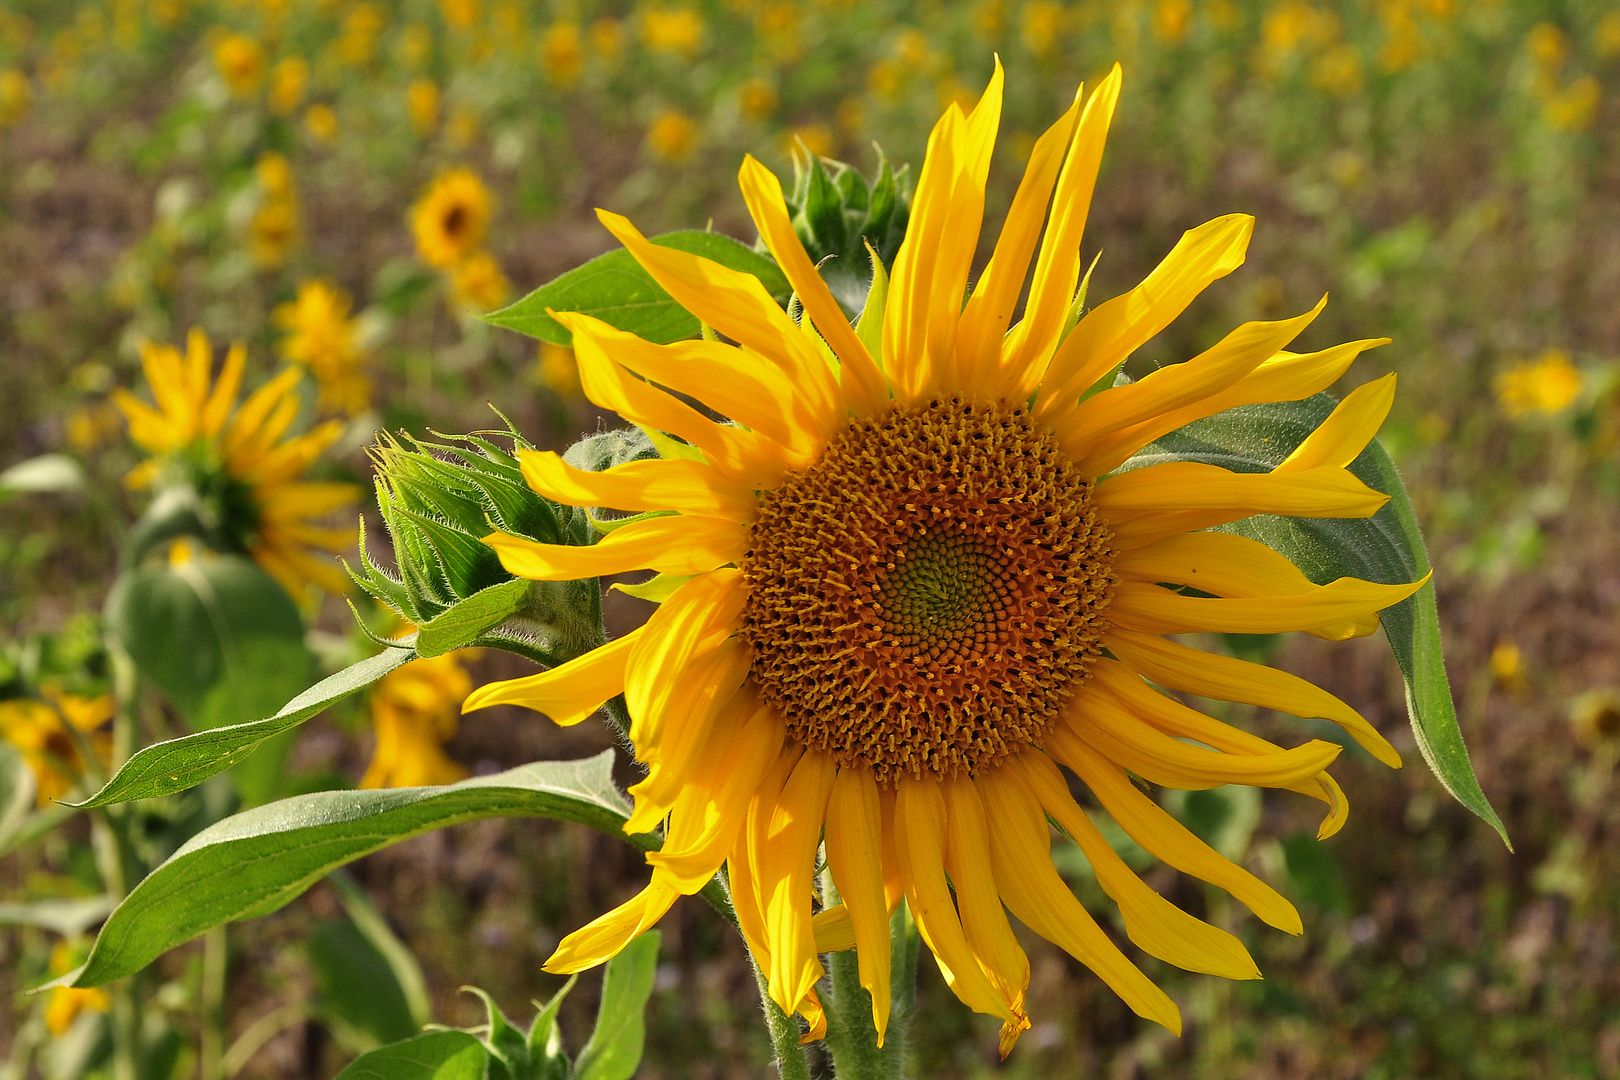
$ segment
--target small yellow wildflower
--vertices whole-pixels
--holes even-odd
[[[371,692],[371,712],[377,740],[371,761],[360,785],[364,788],[407,787],[449,784],[466,777],[469,771],[448,757],[442,746],[457,733],[459,708],[471,689],[471,678],[459,659],[472,651],[465,651],[414,661],[386,675]]]
[[[1567,36],[1559,27],[1549,22],[1541,22],[1532,27],[1526,38],[1526,49],[1534,62],[1541,68],[1550,70],[1560,67],[1567,57],[1569,48]]]
[[[105,1013],[111,1010],[111,1000],[106,991],[100,988],[77,988],[60,986],[52,989],[45,1011],[46,1026],[52,1035],[59,1036],[66,1032],[80,1013],[85,1011]],[[52,950],[49,968],[51,975],[65,975],[84,961],[83,950],[75,948],[69,941],[58,941]]]
[[[584,48],[579,25],[571,21],[562,21],[549,26],[541,35],[538,53],[541,70],[552,84],[563,89],[569,89],[576,85],[583,68]]]
[[[441,269],[453,268],[481,247],[493,205],[493,197],[476,173],[464,166],[440,173],[411,211],[411,223],[419,256],[426,265]]]
[[[1020,36],[1026,48],[1035,56],[1044,58],[1050,56],[1057,46],[1066,20],[1064,7],[1053,0],[1030,0],[1022,7],[1020,23]]]
[[[70,447],[81,454],[89,454],[109,443],[118,435],[122,427],[121,415],[108,403],[104,401],[77,408],[67,416],[64,425],[65,438]]]
[[[1168,46],[1178,46],[1186,37],[1193,12],[1191,0],[1159,0],[1154,10],[1153,29],[1155,39]]]
[[[1620,744],[1620,692],[1612,688],[1601,688],[1584,692],[1571,702],[1569,717],[1577,739],[1591,748]]]
[[[498,261],[486,251],[479,251],[472,254],[454,267],[451,276],[451,295],[454,306],[475,313],[484,313],[503,306],[510,295],[511,287]]]
[[[756,76],[745,80],[738,89],[738,97],[739,111],[745,120],[756,123],[767,120],[775,113],[779,100],[777,90],[769,81]]]
[[[354,545],[354,529],[318,527],[312,521],[355,503],[359,490],[351,484],[301,480],[302,473],[342,434],[343,424],[329,420],[298,436],[283,438],[302,407],[298,388],[303,369],[291,366],[237,404],[247,353],[242,345],[231,347],[217,382],[211,378],[213,351],[204,333],[195,329],[189,334],[185,357],[173,346],[146,343],[141,350],[143,366],[156,408],[120,388],[113,398],[129,422],[131,439],[152,456],[125,476],[127,487],[148,488],[168,472],[181,471],[195,484],[197,472],[211,484],[233,487],[236,493],[226,502],[248,509],[241,520],[222,523],[225,541],[252,557],[296,599],[308,599],[312,585],[340,594],[348,589],[348,577],[334,561],[317,556],[312,549],[341,553]]]
[[[228,88],[235,97],[246,97],[256,90],[264,74],[266,60],[263,48],[257,41],[244,35],[234,33],[221,38],[214,48],[214,57],[217,70]]]
[[[263,154],[256,163],[255,172],[262,199],[249,224],[249,244],[252,257],[258,266],[274,269],[284,264],[289,253],[298,241],[300,233],[300,214],[290,166],[284,155],[271,151]]]
[[[1601,99],[1601,89],[1597,79],[1589,74],[1575,79],[1563,88],[1552,92],[1543,103],[1543,115],[1547,125],[1555,130],[1577,132],[1587,129],[1594,119]]]
[[[315,103],[304,112],[304,125],[307,132],[317,143],[328,144],[334,140],[338,131],[338,120],[334,108],[324,103]]]
[[[291,56],[280,60],[272,70],[268,100],[269,108],[278,115],[287,116],[293,114],[303,102],[309,79],[309,64],[301,57]]]
[[[699,133],[696,123],[686,113],[671,109],[659,114],[649,126],[646,137],[647,148],[654,158],[665,163],[680,164],[689,159],[697,145]]]
[[[111,746],[110,733],[97,731],[115,714],[116,706],[111,695],[85,697],[66,693],[53,686],[42,689],[47,700],[22,698],[0,701],[0,738],[14,747],[33,775],[36,787],[36,804],[42,807],[67,795],[82,779],[87,766],[80,752],[81,740],[87,743],[103,766],[109,761]]]
[[[538,347],[537,361],[533,373],[536,381],[557,397],[566,401],[574,401],[583,397],[583,391],[577,363],[572,348],[541,342]]]
[[[419,78],[412,81],[407,88],[407,108],[412,127],[420,137],[429,137],[437,126],[439,115],[440,95],[438,86],[432,79]]]
[[[1610,60],[1620,57],[1620,11],[1615,11],[1604,15],[1599,22],[1594,39],[1594,49],[1599,59]]]
[[[1516,418],[1532,414],[1556,414],[1571,405],[1579,395],[1583,387],[1582,373],[1573,366],[1566,351],[1551,348],[1533,360],[1521,361],[1496,376],[1492,386],[1499,403],[1507,417]]]
[[[1353,45],[1342,43],[1330,48],[1315,60],[1311,66],[1310,79],[1316,87],[1333,96],[1344,98],[1352,97],[1361,91],[1363,84],[1363,70],[1360,55]]]
[[[386,15],[379,5],[368,0],[353,7],[344,18],[341,32],[335,44],[337,54],[342,61],[350,66],[361,67],[370,64],[375,54],[376,39],[386,25]]]
[[[295,197],[291,167],[285,156],[275,151],[267,151],[260,156],[255,164],[255,176],[267,199],[283,199]]]
[[[698,13],[690,8],[648,8],[641,13],[641,36],[644,44],[653,52],[674,56],[686,60],[692,60],[697,56],[702,46],[706,30],[705,22]]]
[[[31,89],[27,76],[22,72],[15,69],[6,69],[0,72],[0,129],[12,126],[26,113],[31,97]]]
[[[624,50],[624,27],[620,20],[610,17],[602,17],[595,20],[590,27],[590,43],[592,50],[598,58],[605,62],[617,60]]]
[[[273,313],[273,321],[287,333],[279,348],[285,361],[309,369],[319,388],[319,409],[325,414],[354,416],[370,407],[371,383],[365,369],[365,355],[358,342],[356,324],[349,316],[352,300],[348,293],[323,280],[301,282],[294,301],[279,305]]]
[[[803,15],[799,5],[791,0],[769,0],[755,13],[755,31],[765,44],[767,52],[775,63],[784,64],[796,60],[802,53],[805,41],[802,25]]]
[[[1496,684],[1506,691],[1513,694],[1521,693],[1527,686],[1522,652],[1516,642],[1511,639],[1503,639],[1494,647],[1490,659],[1490,669]]]
[[[480,0],[439,0],[439,7],[446,25],[455,30],[466,30],[478,21],[481,11]]]
[[[834,137],[832,131],[826,124],[818,122],[797,127],[789,132],[785,140],[785,151],[791,156],[801,148],[813,155],[824,158],[831,156],[834,148]]]

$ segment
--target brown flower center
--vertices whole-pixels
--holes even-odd
[[[828,752],[843,765],[870,765],[885,784],[906,773],[947,777],[989,766],[1042,739],[1042,732],[1096,657],[1114,582],[1107,531],[1090,506],[1090,486],[1021,409],[971,405],[956,399],[902,409],[853,425],[833,440],[820,461],[763,496],[743,569],[749,592],[741,629],[754,654],[753,672],[766,699],[780,711],[793,739]]]

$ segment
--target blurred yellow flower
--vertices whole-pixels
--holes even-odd
[[[272,70],[268,100],[269,107],[276,114],[286,116],[295,112],[302,103],[308,86],[309,70],[307,62],[301,57],[291,56],[280,60]]]
[[[365,0],[353,7],[344,17],[341,33],[335,43],[337,54],[344,63],[357,68],[370,64],[374,56],[377,37],[386,26],[387,18],[383,8],[370,0]]]
[[[1601,688],[1587,691],[1578,696],[1571,702],[1569,715],[1577,740],[1592,748],[1620,745],[1620,691],[1612,688]]]
[[[213,351],[202,330],[191,330],[184,358],[173,346],[145,343],[141,349],[143,368],[157,408],[119,388],[113,398],[129,422],[131,439],[152,456],[125,476],[128,487],[149,488],[167,472],[177,469],[227,487],[226,506],[243,512],[240,520],[223,524],[228,540],[253,558],[297,600],[308,600],[312,584],[339,594],[348,590],[348,577],[334,561],[317,556],[312,549],[341,553],[354,546],[355,528],[326,528],[311,522],[355,503],[360,491],[352,484],[300,480],[303,473],[342,434],[343,424],[331,419],[298,436],[284,437],[303,407],[298,387],[304,373],[300,367],[288,367],[237,405],[247,354],[242,344],[231,346],[217,382],[211,376]]]
[[[1504,690],[1513,694],[1521,693],[1527,686],[1524,663],[1521,651],[1517,643],[1510,639],[1504,639],[1495,646],[1490,657],[1490,668],[1494,681]]]
[[[541,70],[549,81],[559,88],[568,89],[576,85],[583,68],[584,48],[579,25],[571,21],[563,21],[552,24],[541,35],[539,47],[539,61]]]
[[[300,236],[300,214],[290,166],[285,157],[273,150],[260,155],[255,167],[256,178],[261,192],[261,201],[249,224],[249,248],[255,263],[264,268],[275,268],[283,265]]]
[[[1567,57],[1569,48],[1567,36],[1559,27],[1549,22],[1541,22],[1532,27],[1526,38],[1526,50],[1537,65],[1545,69],[1555,69],[1561,66]]]
[[[1594,120],[1601,98],[1601,89],[1597,79],[1589,74],[1573,80],[1566,87],[1552,91],[1543,103],[1543,115],[1547,124],[1555,130],[1576,132],[1587,129]]]
[[[79,1014],[85,1011],[105,1013],[111,1010],[111,998],[102,988],[76,988],[59,986],[53,988],[45,1009],[45,1021],[48,1031],[55,1037],[65,1033]],[[83,950],[75,948],[68,940],[61,940],[53,947],[49,963],[50,974],[58,976],[65,975],[84,961]]]
[[[439,8],[447,26],[455,30],[466,30],[479,20],[481,5],[479,0],[439,0]]]
[[[745,80],[738,88],[738,103],[740,113],[745,120],[756,123],[769,119],[775,112],[778,104],[778,91],[769,81],[756,76]]]
[[[534,370],[534,379],[555,396],[566,401],[574,401],[583,397],[583,391],[577,363],[572,348],[541,342],[538,347],[537,361]]]
[[[466,102],[459,102],[451,110],[445,128],[447,139],[452,146],[460,148],[469,146],[476,141],[481,124],[481,118],[476,109]]]
[[[360,783],[363,788],[430,786],[453,783],[466,777],[469,771],[446,756],[442,747],[458,730],[460,705],[471,690],[471,678],[460,660],[471,650],[413,661],[385,676],[370,693],[370,708],[377,741],[370,764]]]
[[[493,197],[476,173],[464,166],[441,172],[411,210],[411,223],[419,256],[426,265],[441,269],[453,268],[481,247],[493,205]]]
[[[933,57],[933,49],[926,35],[915,29],[904,29],[896,35],[893,45],[895,56],[902,64],[912,69],[920,69],[929,65]]]
[[[888,102],[897,99],[904,86],[906,71],[903,65],[896,59],[886,58],[874,64],[868,75],[868,85],[874,94]]]
[[[697,145],[699,133],[697,125],[689,116],[677,110],[669,109],[659,114],[649,126],[646,136],[646,145],[653,156],[659,161],[675,164],[683,163],[690,157]]]
[[[1172,46],[1179,45],[1185,38],[1189,29],[1193,12],[1191,0],[1159,0],[1154,9],[1153,24],[1153,32],[1156,39],[1164,44]]]
[[[317,143],[328,144],[334,140],[338,131],[338,120],[334,108],[324,103],[317,103],[310,106],[304,113],[304,127],[309,134]]]
[[[974,34],[982,41],[993,41],[1000,37],[1005,26],[1007,5],[1006,0],[980,0],[974,9],[973,20]]]
[[[610,17],[602,17],[595,20],[590,27],[590,44],[593,51],[598,58],[604,61],[616,60],[623,51],[624,35],[624,27],[620,20]]]
[[[486,251],[476,251],[453,267],[451,275],[451,299],[456,307],[476,313],[488,312],[503,306],[509,297],[511,286],[497,260]]]
[[[805,40],[802,27],[803,15],[800,5],[792,0],[768,0],[755,12],[755,30],[773,61],[780,63],[790,63],[802,54]]]
[[[35,779],[37,805],[42,807],[69,794],[85,774],[85,762],[80,751],[81,743],[88,745],[104,767],[110,758],[111,738],[109,733],[97,731],[113,717],[117,708],[111,695],[86,697],[65,693],[54,687],[45,687],[42,692],[50,701],[28,698],[0,701],[0,738],[13,746]]]
[[[1311,81],[1316,87],[1333,96],[1347,98],[1357,94],[1363,89],[1363,70],[1360,54],[1353,45],[1341,43],[1328,49],[1312,62],[1310,70]]]
[[[437,84],[431,79],[419,78],[411,81],[407,88],[407,106],[410,122],[414,131],[424,138],[430,136],[438,125],[440,96]]]
[[[114,440],[122,428],[122,419],[116,408],[104,401],[80,407],[67,415],[64,425],[64,432],[67,444],[80,454],[89,454]]]
[[[1511,418],[1534,414],[1556,414],[1575,402],[1583,387],[1582,373],[1573,366],[1566,351],[1551,348],[1532,360],[1522,361],[1497,375],[1493,383],[1494,394],[1505,414]]]
[[[267,199],[282,199],[294,197],[291,166],[284,155],[275,151],[266,151],[255,161],[255,177]]]
[[[280,353],[287,362],[304,367],[314,376],[318,389],[318,407],[323,414],[355,416],[371,407],[371,383],[365,368],[365,355],[359,344],[355,322],[349,315],[353,300],[348,293],[321,279],[300,283],[294,300],[277,306],[271,318],[287,335],[280,343]]]
[[[851,141],[859,136],[865,126],[866,112],[864,104],[857,97],[849,97],[841,101],[836,110],[835,117],[837,126]]]
[[[801,149],[817,157],[826,158],[832,155],[834,148],[834,139],[832,131],[826,124],[817,122],[793,128],[784,138],[784,152],[789,156],[796,156]]]
[[[422,67],[431,59],[433,51],[433,32],[423,23],[411,23],[400,33],[399,46],[401,58],[406,67],[414,70]]]
[[[1599,22],[1594,38],[1594,49],[1599,59],[1610,60],[1620,57],[1620,11],[1613,11],[1604,15]]]
[[[263,47],[255,40],[240,33],[232,33],[221,38],[214,47],[214,57],[217,70],[232,94],[238,97],[244,97],[254,92],[263,76],[266,62]]]
[[[694,9],[683,7],[666,8],[649,6],[642,11],[640,17],[641,39],[649,50],[689,60],[694,59],[701,49],[706,30],[704,20]]]
[[[1029,0],[1023,6],[1020,15],[1020,37],[1025,46],[1033,55],[1044,58],[1051,55],[1056,48],[1066,20],[1066,12],[1062,5],[1052,0]]]
[[[27,76],[21,71],[14,69],[6,69],[0,72],[0,129],[11,126],[21,119],[26,112],[31,98],[31,89]]]

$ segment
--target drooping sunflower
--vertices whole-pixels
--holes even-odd
[[[479,249],[482,244],[492,207],[493,197],[476,173],[464,167],[448,170],[437,177],[411,210],[411,223],[419,256],[427,265],[439,269],[452,269]]]
[[[403,787],[449,784],[465,778],[469,771],[446,755],[442,745],[457,734],[458,708],[471,688],[471,677],[461,662],[465,654],[451,653],[415,661],[388,674],[371,690],[370,703],[377,744],[360,786],[364,788]],[[416,628],[408,625],[402,632],[409,633]]]
[[[126,485],[139,490],[172,483],[189,485],[218,511],[209,513],[213,546],[248,553],[297,600],[306,600],[313,585],[340,594],[348,589],[348,577],[334,560],[317,555],[312,548],[340,554],[355,543],[352,529],[319,526],[314,521],[358,501],[359,489],[353,484],[301,480],[302,473],[342,434],[343,424],[329,420],[300,435],[286,437],[302,406],[298,386],[304,372],[289,366],[238,404],[247,353],[240,343],[230,348],[217,382],[212,376],[213,350],[201,329],[190,331],[185,356],[170,345],[147,343],[141,349],[143,369],[157,408],[119,388],[113,399],[128,421],[132,439],[152,456],[126,475]]]
[[[1275,550],[1240,536],[1202,530],[1256,514],[1366,518],[1387,501],[1345,469],[1372,437],[1392,401],[1392,376],[1353,392],[1283,464],[1263,475],[1180,461],[1120,469],[1136,450],[1191,421],[1243,404],[1304,398],[1331,385],[1374,339],[1300,355],[1283,350],[1322,308],[1288,320],[1245,324],[1196,358],[1085,396],[1211,283],[1242,263],[1253,219],[1227,215],[1190,231],[1142,284],[1069,324],[1080,274],[1080,240],[1121,77],[1118,68],[1038,139],[988,267],[968,291],[1003,92],[1000,68],[971,112],[951,105],[934,130],[886,297],[852,328],[795,236],[776,177],[750,157],[739,180],[755,224],[804,305],[797,323],[749,276],[648,241],[625,218],[599,211],[602,222],[682,305],[729,340],[654,345],[577,313],[557,316],[572,330],[585,394],[656,435],[665,457],[584,473],[550,452],[520,455],[529,485],[560,503],[649,513],[588,548],[552,546],[498,533],[488,538],[511,573],[551,581],[648,568],[666,576],[667,597],[644,626],[559,668],[475,690],[464,708],[515,702],[572,725],[623,692],[637,756],[646,767],[627,832],[668,824],[647,890],[564,939],[546,969],[569,973],[604,961],[724,867],[739,922],[775,1001],[822,1031],[819,952],[855,947],[880,1039],[889,1013],[889,915],[904,897],[949,986],[973,1009],[1002,1018],[1004,1053],[1025,1027],[1029,967],[1006,913],[1085,963],[1140,1015],[1180,1031],[1178,1008],[1112,942],[1060,878],[1050,859],[1049,817],[1078,843],[1138,948],[1181,968],[1243,980],[1260,974],[1239,939],[1170,905],[1127,868],[1070,793],[1071,772],[1142,847],[1169,865],[1226,889],[1270,925],[1299,934],[1299,914],[1279,893],[1199,840],[1131,781],[1188,789],[1240,784],[1293,790],[1327,803],[1323,837],[1344,824],[1346,800],[1326,769],[1341,747],[1321,740],[1286,749],[1214,720],[1153,686],[1336,721],[1382,762],[1399,766],[1397,751],[1352,707],[1296,676],[1171,641],[1186,632],[1308,632],[1334,639],[1372,632],[1379,612],[1419,588],[1343,579],[1318,587]],[[813,882],[821,846],[841,903],[815,913]],[[698,399],[733,423],[715,423],[674,395]],[[1023,318],[1012,321],[1033,260]]]

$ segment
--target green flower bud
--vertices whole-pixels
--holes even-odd
[[[819,264],[831,290],[851,315],[861,309],[872,274],[866,247],[869,243],[887,268],[893,262],[909,222],[912,188],[908,165],[894,171],[879,148],[879,169],[870,183],[850,165],[809,155],[807,161],[796,156],[793,189],[786,199],[792,222],[813,263]]]

